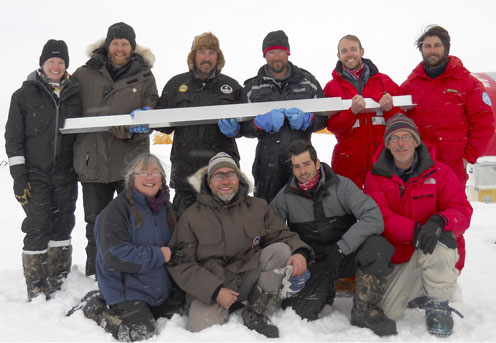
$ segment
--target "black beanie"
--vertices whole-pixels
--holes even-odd
[[[287,35],[281,30],[273,31],[267,34],[263,41],[262,49],[263,53],[263,58],[267,52],[274,49],[281,49],[287,51],[288,55],[290,55],[290,47]]]
[[[107,50],[111,42],[115,39],[127,39],[131,45],[133,52],[136,47],[136,36],[133,28],[129,25],[123,22],[119,22],[112,25],[108,28],[107,36],[105,42],[105,47]]]
[[[40,67],[42,67],[45,61],[53,57],[57,57],[61,58],[65,61],[66,69],[69,67],[69,57],[68,48],[66,44],[63,40],[59,40],[49,39],[44,46],[40,57],[39,62]]]

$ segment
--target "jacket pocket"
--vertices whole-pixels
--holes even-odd
[[[411,194],[412,212],[412,218],[423,223],[431,216],[433,212],[437,212],[437,200],[436,193],[434,188],[436,184],[427,186],[421,189],[412,190]]]

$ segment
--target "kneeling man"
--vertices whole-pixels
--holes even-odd
[[[187,294],[186,300],[189,304],[189,318],[187,329],[195,333],[212,325],[226,323],[232,304],[247,300],[247,305],[243,310],[242,316],[244,325],[270,338],[279,337],[278,327],[268,323],[266,315],[277,299],[284,275],[279,269],[289,266],[293,267],[293,277],[301,276],[307,270],[307,260],[313,257],[313,250],[300,239],[296,233],[291,232],[281,219],[274,213],[265,200],[248,196],[250,190],[249,181],[239,169],[232,157],[225,153],[221,152],[210,159],[208,166],[201,169],[190,178],[190,182],[199,194],[195,203],[184,212],[173,235],[171,242],[176,248],[168,268],[175,281]]]
[[[396,334],[396,323],[385,316],[377,303],[381,299],[386,283],[387,276],[390,272],[390,259],[393,253],[393,247],[387,240],[380,236],[383,230],[383,220],[379,209],[374,201],[366,195],[348,178],[338,175],[326,164],[318,160],[314,147],[307,141],[299,140],[292,143],[290,147],[290,157],[293,174],[286,186],[281,189],[270,205],[287,223],[291,230],[298,233],[301,238],[315,250],[316,262],[309,266],[311,277],[304,289],[294,296],[283,301],[283,308],[290,305],[301,317],[314,320],[327,302],[331,305],[335,294],[334,281],[340,278],[355,276],[356,280],[351,318],[351,325],[370,328],[376,335],[383,336]]]
[[[464,187],[449,166],[435,160],[434,150],[429,150],[428,146],[421,142],[420,135],[414,122],[403,114],[396,114],[386,124],[385,137],[385,148],[378,150],[372,170],[367,175],[364,189],[378,204],[383,215],[385,228],[383,234],[396,248],[392,259],[394,269],[390,276],[385,294],[380,304],[386,314],[390,317],[396,319],[402,314],[412,300],[425,307],[426,322],[429,333],[440,336],[451,335],[454,324],[451,314],[453,310],[447,303],[456,288],[457,277],[463,265],[465,250],[463,234],[469,226],[473,210],[466,197]]]

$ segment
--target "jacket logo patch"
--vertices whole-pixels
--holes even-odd
[[[449,93],[454,93],[458,94],[459,93],[458,90],[454,89],[446,89],[446,92]]]
[[[492,105],[489,95],[485,92],[482,95],[482,99],[484,103],[490,106]]]
[[[233,92],[233,88],[230,86],[226,84],[220,87],[221,92],[225,94],[231,94]]]
[[[260,244],[261,237],[259,236],[257,236],[253,239],[252,244],[252,248],[257,248]]]
[[[184,93],[188,91],[189,88],[188,87],[186,84],[182,84],[178,87],[178,91],[181,93]]]
[[[425,184],[436,184],[436,180],[433,178],[429,178],[425,180],[424,183]]]

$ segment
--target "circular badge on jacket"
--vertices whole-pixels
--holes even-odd
[[[233,91],[232,87],[226,84],[220,87],[221,92],[225,94],[231,94]]]
[[[188,86],[185,84],[181,84],[178,89],[179,92],[182,93],[187,92],[188,90]]]

